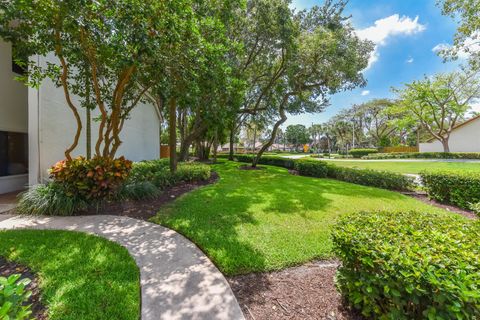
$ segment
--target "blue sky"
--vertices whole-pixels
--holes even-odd
[[[285,125],[301,123],[308,126],[312,123],[321,123],[326,121],[341,110],[355,104],[377,98],[393,97],[390,87],[397,87],[427,75],[454,70],[457,63],[445,63],[431,50],[437,45],[451,43],[456,29],[456,24],[450,17],[442,16],[440,9],[435,4],[436,0],[350,0],[347,6],[347,14],[352,15],[352,24],[358,31],[359,36],[369,39],[377,43],[375,53],[371,60],[371,64],[364,74],[368,82],[366,87],[334,95],[330,99],[331,104],[324,112],[316,114],[305,114],[297,116],[290,116]],[[292,6],[300,10],[322,4],[324,0],[293,0]]]

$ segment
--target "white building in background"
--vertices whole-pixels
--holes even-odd
[[[48,177],[48,169],[58,161],[64,159],[64,151],[72,142],[75,131],[75,121],[71,112],[66,103],[64,94],[62,89],[57,87],[48,79],[43,82],[39,89],[29,88],[14,79],[22,70],[13,63],[11,44],[0,40],[0,194],[22,189],[28,185],[33,185],[43,181]],[[160,124],[158,111],[152,104],[139,104],[133,111],[130,119],[126,121],[121,137],[123,142],[116,155],[135,161],[159,158],[160,154],[160,147],[159,128]],[[86,149],[85,128],[78,145],[72,156],[85,155]],[[47,61],[56,61],[54,55],[47,57],[33,57],[38,65],[45,66]],[[98,129],[97,124],[92,120],[92,144],[96,141]],[[85,123],[85,114],[82,113],[83,123]],[[73,96],[73,101],[79,101]],[[97,114],[92,114],[93,119]]]
[[[449,146],[450,152],[480,152],[480,116],[476,116],[456,126],[452,131],[450,135],[449,142]],[[443,147],[441,142],[435,139],[431,139],[428,143],[420,143],[419,148],[419,152],[444,152]]]

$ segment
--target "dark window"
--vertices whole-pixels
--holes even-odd
[[[21,133],[0,131],[0,176],[8,176],[28,173],[28,135],[25,133]]]

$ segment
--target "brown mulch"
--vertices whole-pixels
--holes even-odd
[[[240,168],[238,169],[243,170],[264,170],[267,168],[259,166],[253,167],[250,165],[242,165],[238,167]]]
[[[95,215],[100,213],[107,215],[127,216],[133,218],[144,220],[147,220],[156,215],[160,207],[174,200],[180,196],[197,188],[203,186],[215,183],[219,180],[219,176],[216,172],[212,172],[209,180],[189,182],[184,182],[172,187],[166,189],[157,197],[153,199],[145,199],[136,201],[134,200],[130,200],[118,202],[114,201],[106,203],[102,207],[97,209],[93,208],[86,211],[78,212],[75,214],[82,215]]]
[[[19,264],[12,262],[8,261],[2,257],[0,257],[0,276],[7,277],[13,274],[22,274],[20,279],[29,278],[31,281],[26,288],[28,290],[33,292],[27,303],[32,305],[32,315],[34,319],[40,320],[44,320],[48,319],[47,315],[47,311],[46,307],[42,304],[38,279],[35,274],[33,274],[29,268]]]
[[[343,304],[342,299],[334,284],[334,277],[338,264],[337,260],[311,262],[304,265],[270,273],[254,273],[232,277],[228,280],[247,320],[321,319],[334,320],[358,320],[363,319]]]
[[[470,211],[462,209],[458,207],[450,205],[440,203],[432,199],[428,198],[429,197],[425,194],[413,192],[408,192],[410,193],[402,193],[409,196],[410,196],[427,204],[440,208],[444,209],[448,211],[462,215],[470,219],[478,219],[478,216],[474,213]]]

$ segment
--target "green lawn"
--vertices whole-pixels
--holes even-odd
[[[194,241],[216,264],[225,273],[229,275],[259,271],[276,270],[318,258],[332,257],[329,231],[337,216],[343,213],[360,210],[424,210],[442,213],[446,212],[398,193],[327,179],[321,179],[290,175],[285,168],[267,167],[267,170],[251,171],[238,170],[239,163],[231,162],[224,162],[213,166],[222,178],[219,182],[184,195],[169,205],[161,209],[153,221],[175,229]]]
[[[473,171],[480,172],[480,163],[443,162],[421,161],[413,162],[391,161],[356,161],[340,160],[332,161],[326,160],[338,166],[361,168],[390,171],[398,173],[408,173],[415,174],[425,170],[452,170]]]
[[[129,319],[140,319],[140,298],[139,271],[133,259],[123,247],[105,239],[83,233],[63,231],[16,230],[0,232],[0,255],[8,259],[30,267],[39,276],[43,303],[48,307],[48,320],[100,319],[104,320]]]

